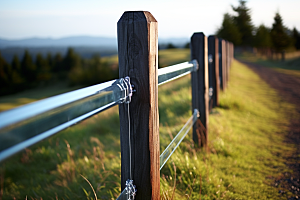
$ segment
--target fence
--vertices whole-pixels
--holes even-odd
[[[233,57],[233,44],[213,36],[206,37],[203,33],[194,33],[191,39],[191,61],[168,67],[158,69],[158,41],[157,22],[150,12],[137,11],[139,12],[124,12],[118,23],[118,40],[119,74],[122,78],[49,98],[11,110],[0,113],[0,162],[17,152],[87,118],[115,105],[119,105],[121,156],[121,185],[122,193],[118,199],[159,199],[160,193],[160,170],[167,161],[188,132],[193,126],[193,139],[196,144],[207,149],[208,133],[208,118],[209,110],[218,105],[219,90],[226,90],[229,77],[229,70]],[[159,141],[158,86],[183,76],[191,73],[192,97],[192,110],[193,114],[177,135],[160,156]]]

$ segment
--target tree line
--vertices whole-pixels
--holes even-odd
[[[287,49],[298,50],[300,49],[300,35],[296,27],[290,29],[284,26],[283,20],[279,12],[275,13],[274,20],[272,27],[268,27],[262,24],[257,27],[254,26],[251,20],[250,9],[246,5],[246,0],[239,0],[239,4],[237,7],[231,6],[236,15],[231,15],[227,13],[224,14],[223,20],[221,26],[217,31],[216,35],[221,38],[225,39],[232,42],[235,46],[252,47],[256,47],[263,52],[270,50],[278,53],[283,51]]]
[[[45,56],[39,53],[33,58],[27,49],[26,49],[23,56],[20,60],[16,54],[10,63],[6,62],[0,53],[0,95],[4,95],[22,91],[23,90],[43,85],[52,84],[56,82],[66,81],[71,85],[79,85],[86,86],[95,84],[117,78],[118,76],[118,67],[109,65],[109,64],[101,59],[100,55],[95,55],[90,59],[83,59],[70,47],[64,57],[59,53],[52,55],[49,53]]]

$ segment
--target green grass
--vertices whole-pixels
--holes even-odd
[[[162,170],[161,175],[161,195],[163,199],[169,199],[173,196],[174,186],[174,178],[176,178],[176,183],[174,199],[184,199],[188,197],[191,199],[205,199],[286,199],[286,196],[278,196],[279,184],[278,188],[273,187],[275,178],[284,172],[288,171],[286,166],[284,157],[290,154],[295,150],[295,146],[289,146],[283,142],[288,129],[288,117],[285,111],[294,109],[293,105],[288,104],[278,97],[277,93],[266,84],[254,73],[239,62],[234,61],[230,75],[229,89],[220,95],[220,107],[215,109],[209,119],[209,153],[207,154],[194,148],[191,138],[191,133],[184,141],[168,163]],[[160,132],[164,133],[161,127]]]
[[[190,59],[190,50],[188,49],[166,49],[164,50],[160,50],[158,55],[159,59],[159,67],[165,67],[171,65],[177,64],[182,62],[189,61]]]
[[[161,171],[161,199],[171,199],[174,190],[174,199],[204,199],[287,199],[278,195],[279,189],[271,186],[274,180],[280,173],[287,171],[284,157],[294,150],[294,146],[288,146],[283,142],[288,124],[288,117],[284,110],[292,110],[293,106],[286,103],[254,73],[243,65],[235,61],[231,70],[228,90],[220,95],[220,107],[215,109],[209,118],[209,152],[207,153],[195,148],[189,133],[175,153]],[[94,197],[93,191],[89,185],[81,176],[82,175],[88,179],[95,190],[99,199],[115,199],[120,193],[120,148],[118,108],[114,107],[75,126],[71,127],[52,137],[24,151],[5,162],[0,163],[0,172],[4,180],[0,178],[0,188],[3,182],[3,199],[26,199],[61,199],[90,199]],[[160,138],[161,152],[165,148],[191,115],[191,96],[190,77],[188,76],[159,87]],[[166,58],[161,64],[166,65],[174,64],[173,59],[182,62],[185,57],[188,61],[189,55],[188,50],[165,50],[160,52],[160,59]],[[27,94],[4,97],[11,101],[15,100],[17,102],[20,97],[25,98]],[[30,99],[37,99],[44,98],[44,95],[32,97],[28,94]],[[0,106],[5,101],[0,97]],[[174,188],[174,180],[176,180],[176,184]]]
[[[272,68],[281,73],[283,73],[294,76],[300,77],[300,52],[292,52],[291,55],[287,54],[287,58],[285,61],[277,60],[270,60],[262,56],[258,56],[250,53],[244,53],[237,56],[238,58],[242,60],[251,62],[255,63],[268,67]]]

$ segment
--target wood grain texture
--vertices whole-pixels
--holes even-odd
[[[193,139],[195,143],[203,147],[207,147],[208,135],[208,125],[209,103],[209,97],[208,92],[209,88],[208,77],[208,54],[207,37],[202,33],[194,33],[191,38],[191,60],[196,59],[199,65],[198,71],[192,73],[192,113],[194,109],[198,109],[200,113],[200,118],[199,118],[205,129],[204,134],[204,140],[200,138],[199,134],[197,134],[197,130],[200,127],[196,125],[198,124],[194,124],[193,129]]]
[[[219,105],[219,68],[218,49],[218,38],[215,36],[209,36],[208,39],[208,54],[213,56],[212,57],[213,61],[212,61],[210,69],[211,75],[208,76],[211,78],[210,85],[213,89],[213,94],[211,99],[212,101],[212,107],[215,107]]]
[[[118,23],[117,29],[118,35],[119,76],[124,77],[129,76],[136,90],[132,97],[132,101],[129,105],[130,117],[131,139],[131,148],[132,152],[131,167],[132,179],[137,188],[137,192],[136,199],[159,199],[160,197],[159,145],[159,126],[158,103],[158,81],[157,77],[158,49],[158,41],[157,22],[150,12],[139,11],[124,12]],[[119,104],[120,124],[121,156],[121,189],[124,190],[126,180],[130,178],[128,123],[128,116],[127,104]]]

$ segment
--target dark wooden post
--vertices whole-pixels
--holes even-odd
[[[208,119],[209,99],[208,92],[209,88],[208,83],[208,66],[207,37],[202,33],[194,33],[191,38],[191,60],[196,59],[200,68],[197,71],[192,73],[192,112],[194,109],[198,109],[200,113],[200,121],[204,127],[201,132],[201,126],[195,123],[193,127],[193,138],[194,142],[200,146],[207,147],[208,135]],[[202,134],[204,135],[199,135]]]
[[[231,58],[232,62],[234,58],[234,45],[235,44],[231,43]]]
[[[223,40],[221,42],[221,47],[222,61],[221,59],[222,64],[223,76],[222,75],[223,79],[223,91],[224,89],[224,92],[227,87],[227,72],[228,74],[226,63],[226,42],[227,41]]]
[[[218,48],[219,64],[219,77],[220,89],[223,90],[225,89],[224,78],[224,72],[225,74],[224,70],[223,57],[224,57],[223,50],[222,39],[219,39],[218,42]]]
[[[129,76],[132,84],[134,85],[136,92],[133,94],[131,103],[129,104],[131,141],[131,171],[130,164],[128,115],[128,104],[119,104],[120,126],[121,156],[121,189],[124,190],[126,180],[131,178],[130,173],[132,174],[133,183],[137,188],[137,192],[136,199],[160,199],[160,167],[159,125],[158,102],[158,76],[157,72],[158,56],[158,39],[157,22],[150,12],[138,11],[125,12],[120,19],[117,26],[118,38],[119,75],[119,77]]]
[[[226,41],[226,58],[227,72],[227,83],[229,81],[229,77],[230,63],[230,52],[229,43],[230,42]]]
[[[212,62],[210,63],[209,70],[211,73],[212,74],[208,77],[211,78],[211,81],[209,81],[209,87],[212,87],[213,89],[213,94],[211,99],[212,101],[212,107],[215,107],[219,105],[219,68],[218,49],[218,38],[215,36],[209,36],[208,39],[208,56],[212,58]]]

